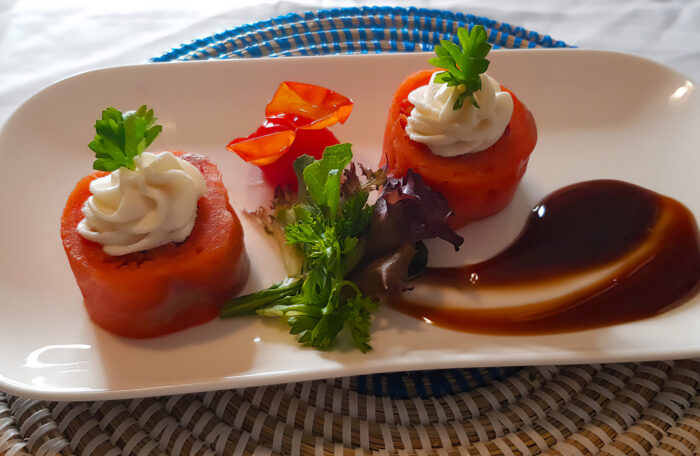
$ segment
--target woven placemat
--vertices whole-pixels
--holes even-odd
[[[124,401],[76,402],[46,402],[0,393],[0,456],[65,454],[94,455],[266,455],[270,454],[313,455],[415,454],[419,455],[509,455],[532,454],[573,455],[607,454],[620,456],[637,454],[688,455],[700,452],[700,360],[619,364],[447,370],[361,376],[273,386]],[[503,47],[568,47],[564,42],[518,27],[466,14],[410,8],[348,8],[288,15],[240,27],[183,45],[152,60],[160,61],[242,57],[418,51],[429,50],[442,39],[454,39],[456,28],[477,23],[486,26],[491,44]]]
[[[310,455],[420,454],[425,455],[509,455],[532,454],[571,455],[690,455],[700,453],[700,360],[618,364],[457,370],[349,378],[126,401],[90,402],[43,402],[0,394],[0,455],[52,454],[111,455],[267,455],[271,454]]]

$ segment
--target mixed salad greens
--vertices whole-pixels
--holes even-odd
[[[423,271],[427,263],[427,250],[422,240],[438,237],[452,243],[457,250],[464,240],[449,228],[447,220],[451,212],[443,196],[430,190],[419,175],[411,172],[404,178],[397,179],[386,175],[384,170],[375,171],[353,163],[350,143],[327,147],[320,161],[304,154],[293,163],[299,184],[297,194],[278,188],[270,207],[258,209],[255,213],[268,233],[276,237],[282,249],[288,277],[264,290],[234,299],[225,305],[220,314],[222,318],[254,313],[264,316],[281,318],[289,325],[291,334],[297,335],[300,343],[320,349],[329,349],[344,330],[348,333],[354,346],[363,352],[370,350],[371,313],[378,309],[381,298],[388,293],[409,289],[409,279]],[[371,192],[378,192],[376,203],[369,204]]]

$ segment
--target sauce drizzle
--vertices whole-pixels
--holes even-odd
[[[392,295],[388,301],[390,306],[402,312],[444,327],[462,331],[493,334],[516,335],[561,333],[600,327],[651,317],[679,305],[697,290],[700,279],[700,245],[694,216],[678,201],[625,182],[610,180],[594,180],[571,185],[552,193],[533,209],[519,237],[501,253],[481,263],[454,268],[431,268],[412,282],[416,291]],[[499,299],[506,304],[494,306],[492,301]]]

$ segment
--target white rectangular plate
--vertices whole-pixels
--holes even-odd
[[[346,125],[332,128],[339,139],[353,143],[357,160],[376,167],[390,96],[404,76],[427,65],[425,54],[405,54],[220,61],[132,66],[95,71],[66,79],[40,92],[17,110],[0,134],[0,313],[0,388],[21,395],[54,400],[109,399],[191,392],[390,371],[461,367],[646,360],[700,356],[700,299],[694,299],[675,310],[647,320],[600,329],[557,335],[517,337],[486,336],[444,330],[383,307],[373,322],[372,353],[347,350],[323,352],[299,346],[281,325],[255,317],[218,321],[154,340],[128,340],[105,332],[89,321],[59,238],[59,218],[68,195],[79,178],[91,172],[92,154],[86,145],[92,138],[94,121],[106,105],[130,110],[144,103],[154,107],[164,130],[151,149],[178,149],[206,154],[218,164],[236,210],[258,207],[271,193],[259,180],[258,171],[223,148],[229,140],[251,133],[263,119],[264,107],[281,80],[294,80],[327,86],[355,100],[355,109]],[[700,153],[700,102],[693,83],[672,70],[639,58],[620,54],[575,50],[494,51],[489,74],[514,91],[535,115],[540,136],[527,173],[512,204],[500,214],[462,229],[466,242],[459,256],[441,244],[434,244],[432,262],[442,264],[481,260],[502,249],[517,235],[529,210],[541,197],[565,185],[588,179],[611,178],[633,182],[679,200],[700,215]],[[245,291],[254,291],[281,279],[284,274],[274,245],[253,222],[242,216],[253,271]]]

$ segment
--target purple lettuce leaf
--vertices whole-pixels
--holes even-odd
[[[407,175],[403,178],[388,177],[376,202],[368,240],[367,256],[373,259],[399,247],[407,243],[411,244],[428,239],[438,237],[453,244],[456,251],[465,240],[449,227],[447,220],[452,213],[445,198],[439,193],[432,191],[425,183],[421,176],[409,169]]]
[[[452,212],[443,196],[428,187],[420,175],[409,170],[405,178],[388,177],[376,202],[369,231],[366,236],[367,248],[362,259],[351,276],[366,294],[377,296],[410,289],[409,280],[424,269],[427,263],[427,251],[422,243],[423,240],[438,237],[453,244],[456,251],[465,240],[450,228],[447,221]]]

